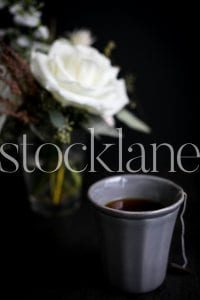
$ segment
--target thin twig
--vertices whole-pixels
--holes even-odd
[[[8,85],[13,94],[17,95],[19,95],[17,96],[22,95],[22,93],[19,87],[19,86],[16,81],[12,80],[6,79],[4,76],[0,75],[0,80],[4,82],[4,83]]]

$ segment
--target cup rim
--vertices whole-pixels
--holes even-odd
[[[160,176],[149,175],[145,174],[124,174],[120,175],[115,175],[106,177],[97,181],[90,186],[87,194],[91,204],[96,208],[102,212],[109,215],[112,215],[119,218],[119,217],[124,218],[150,218],[157,217],[159,216],[168,214],[174,211],[180,207],[186,196],[186,194],[183,189],[182,187],[170,180]],[[173,186],[179,190],[180,192],[180,199],[176,201],[176,202],[163,208],[157,209],[158,210],[146,211],[128,211],[118,210],[105,206],[99,204],[94,201],[91,196],[91,191],[97,186],[101,183],[105,182],[112,179],[120,178],[121,177],[126,178],[130,177],[135,178],[149,178],[153,180],[160,181],[164,182]]]

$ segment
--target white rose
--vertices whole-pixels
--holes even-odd
[[[47,90],[64,106],[70,105],[83,107],[92,113],[100,115],[104,117],[113,115],[120,111],[129,101],[126,91],[125,83],[123,79],[117,79],[119,68],[111,66],[110,60],[105,56],[92,47],[80,45],[73,45],[66,40],[58,40],[53,43],[48,54],[46,54],[34,51],[31,58],[31,71],[39,83]]]

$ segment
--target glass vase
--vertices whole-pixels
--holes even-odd
[[[22,149],[22,139],[20,139],[21,149],[21,157],[23,173],[31,208],[36,213],[47,217],[61,215],[71,214],[79,208],[81,203],[82,179],[82,174],[79,170],[83,169],[84,161],[84,152],[80,147],[76,146],[70,147],[68,162],[69,167],[68,169],[64,161],[64,153],[70,145],[61,145],[48,142],[43,143],[32,134],[30,133],[26,135],[27,148],[26,146],[26,155]],[[73,142],[77,141],[80,143],[80,139],[84,139],[82,133],[78,132],[73,135]],[[59,157],[62,161],[59,165]]]

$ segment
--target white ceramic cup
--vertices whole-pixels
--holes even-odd
[[[91,202],[97,213],[97,221],[100,228],[101,243],[104,263],[106,274],[110,282],[114,285],[126,291],[137,293],[147,292],[155,289],[161,285],[165,278],[166,274],[170,246],[175,223],[179,209],[184,200],[185,194],[182,188],[171,181],[160,177],[148,175],[120,175],[106,178],[95,183],[89,188],[88,195]],[[152,211],[139,211],[139,212],[117,210],[104,206],[110,201],[122,198],[137,198],[154,200],[162,203],[164,207],[160,209]]]

